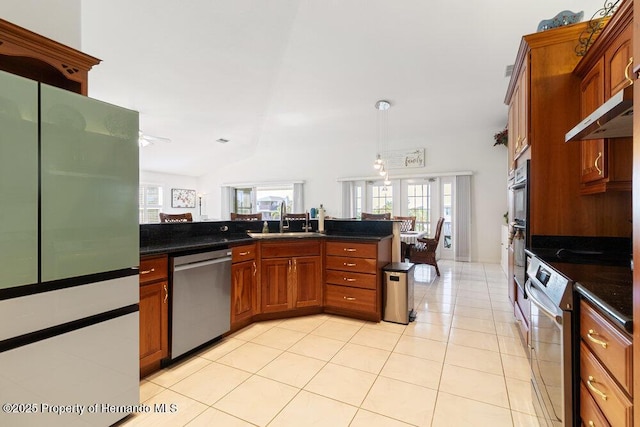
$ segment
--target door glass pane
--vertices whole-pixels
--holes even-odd
[[[387,186],[383,185],[375,184],[372,187],[372,213],[391,213],[393,208],[393,188],[391,185]]]
[[[236,205],[234,211],[235,213],[244,214],[248,214],[252,213],[252,196],[253,188],[235,188],[235,201]]]
[[[452,183],[443,183],[443,216],[445,219],[442,230],[443,244],[443,248],[450,249],[452,246],[452,197],[453,187]]]
[[[138,166],[138,113],[45,85],[41,85],[41,123],[42,253],[42,280],[47,281],[127,268],[137,265],[139,257]]]
[[[38,231],[37,204],[38,180],[37,83],[33,81],[0,71],[0,231],[0,288],[8,288],[37,282],[38,261],[37,240]]]
[[[411,184],[407,184],[408,208],[408,216],[416,216],[416,220],[415,231],[423,231],[431,235],[431,231],[430,227],[431,221],[431,187],[429,183],[423,183]]]

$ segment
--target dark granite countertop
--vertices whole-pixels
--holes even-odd
[[[546,263],[569,279],[574,282],[574,289],[579,296],[589,301],[595,306],[606,316],[622,328],[630,333],[632,332],[633,308],[633,285],[632,272],[627,257],[623,254],[617,260],[615,256],[606,257],[602,260],[589,259],[589,255],[574,261],[565,260],[559,260],[556,256],[557,249],[543,248],[534,248],[527,251],[540,258]]]
[[[316,232],[309,237],[300,235],[301,220],[299,225],[291,221],[292,226],[290,231],[297,232],[289,236],[277,232],[278,221],[267,221],[272,235],[255,238],[249,237],[249,232],[261,232],[263,221],[229,221],[159,224],[148,224],[140,226],[140,255],[149,255],[165,253],[172,254],[191,252],[198,252],[225,248],[235,245],[249,243],[260,240],[270,240],[318,238],[327,240],[378,241],[392,237],[392,221],[352,221],[334,220],[326,222],[326,232],[321,234]],[[317,220],[309,221],[317,230]]]

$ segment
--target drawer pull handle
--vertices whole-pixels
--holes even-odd
[[[245,252],[241,252],[240,251],[239,256],[245,256],[250,254],[252,252],[248,251],[243,251]]]
[[[165,296],[163,302],[164,303],[166,304],[168,300],[168,287],[166,283],[163,286],[165,292]]]
[[[141,275],[148,274],[153,273],[151,272],[155,272],[155,268],[151,268],[150,270],[145,270],[140,272]]]
[[[591,427],[595,427],[595,426],[594,422],[590,420],[588,423],[589,426]]]
[[[353,248],[344,248],[344,251],[347,252],[356,252],[357,250]]]
[[[356,299],[355,297],[351,297],[343,296],[343,299],[349,301],[355,301]]]
[[[349,267],[354,267],[358,264],[354,263],[346,263],[346,262],[342,265]]]
[[[596,383],[596,382],[593,376],[589,376],[588,379],[587,384],[590,389],[604,400],[606,401],[607,399],[607,395],[595,387],[592,383]]]
[[[349,278],[343,277],[343,280],[347,282],[355,282],[356,280],[357,279],[351,278]]]
[[[608,343],[606,342],[593,337],[593,335],[599,335],[593,329],[589,329],[587,336],[588,339],[596,344],[600,345],[604,348],[606,349],[608,345]]]

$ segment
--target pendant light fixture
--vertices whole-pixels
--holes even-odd
[[[377,152],[373,167],[378,170],[379,174],[385,178],[384,185],[390,185],[389,177],[387,168],[386,168],[381,154],[386,147],[386,143],[388,128],[388,111],[391,106],[391,102],[384,100],[380,100],[375,103],[375,107],[378,111],[377,116]]]

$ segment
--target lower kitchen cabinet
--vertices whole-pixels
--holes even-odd
[[[357,317],[379,322],[382,317],[382,268],[391,261],[391,239],[384,239],[378,242],[326,241],[325,290],[324,301],[325,311],[333,313]]]
[[[321,246],[320,241],[315,239],[311,241],[263,242],[261,246],[260,281],[261,279],[261,313],[271,313],[307,307],[322,307],[322,277]]]
[[[143,257],[140,261],[140,300],[139,304],[140,352],[140,372],[141,378],[160,368],[161,360],[167,357],[169,352],[168,337],[169,333],[168,326],[168,306],[169,299],[168,276],[168,258],[166,254],[158,256]]]
[[[594,425],[633,426],[633,391],[632,342],[629,336],[618,328],[592,305],[583,300],[580,303],[580,367],[581,389],[580,415],[584,426]]]
[[[256,256],[257,245],[255,244],[245,245],[232,248],[232,268],[231,273],[232,277],[231,296],[231,328],[241,327],[250,322],[252,317],[257,311],[258,279],[258,272]]]

